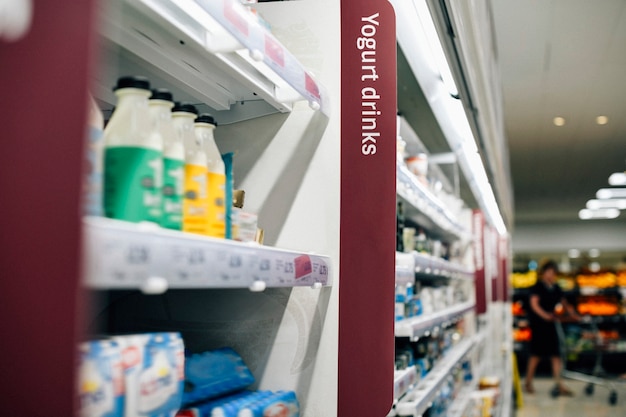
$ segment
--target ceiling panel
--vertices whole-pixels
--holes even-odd
[[[505,128],[509,145],[515,200],[516,229],[544,223],[583,224],[576,216],[587,200],[593,198],[597,189],[608,186],[608,176],[613,172],[626,169],[626,52],[626,0],[591,1],[587,0],[491,0],[492,4],[504,101]],[[566,117],[566,126],[558,127],[551,122],[555,116]],[[609,116],[609,124],[597,125],[594,118],[599,115]],[[626,224],[625,212],[613,224]],[[586,221],[587,227],[595,222]],[[626,237],[623,247],[626,253]]]

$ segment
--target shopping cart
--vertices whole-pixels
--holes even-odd
[[[611,377],[604,369],[602,365],[603,353],[607,352],[611,346],[611,342],[602,336],[600,330],[599,332],[597,319],[586,315],[580,322],[567,322],[556,321],[556,328],[560,343],[562,366],[561,377],[571,379],[587,383],[584,390],[585,394],[590,396],[593,395],[595,385],[600,386],[609,390],[608,402],[612,405],[617,404],[618,396],[616,387],[625,381],[616,377]],[[571,324],[574,323],[582,328],[586,330],[585,334],[591,336],[585,340],[593,349],[594,356],[593,358],[594,364],[589,374],[587,373],[567,369],[567,364],[568,354],[573,353],[579,353],[575,346],[568,346],[564,329],[563,324]],[[552,397],[557,397],[559,394],[559,388],[555,387],[551,392]]]

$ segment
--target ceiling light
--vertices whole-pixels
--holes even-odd
[[[613,219],[618,217],[621,211],[617,209],[599,209],[593,210],[587,209],[583,209],[579,211],[579,217],[581,220],[600,219]]]
[[[591,272],[596,272],[600,271],[601,267],[599,263],[597,262],[593,262],[589,264],[589,268]]]
[[[596,117],[596,123],[599,125],[606,125],[608,122],[608,117],[606,116],[601,115],[601,116]]]
[[[572,249],[568,250],[568,257],[574,259],[579,257],[580,255],[580,251],[577,249]]]
[[[432,56],[436,64],[441,76],[443,82],[450,95],[454,97],[458,97],[458,90],[455,83],[439,37],[431,14],[428,8],[427,2],[424,0],[414,0],[414,5],[430,48]]]
[[[602,209],[613,208],[621,210],[626,210],[626,199],[606,199],[600,200],[596,199],[592,199],[587,201],[586,208],[591,210]]]
[[[555,117],[553,120],[554,125],[559,126],[559,127],[565,125],[566,122],[564,118],[562,117]]]
[[[591,258],[596,258],[600,256],[600,252],[599,249],[590,249],[588,253]]]
[[[626,172],[617,172],[612,174],[611,174],[608,181],[610,186],[615,186],[626,185]]]
[[[598,190],[596,194],[597,198],[602,200],[609,199],[626,198],[626,188],[604,188]]]

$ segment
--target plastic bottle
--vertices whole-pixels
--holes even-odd
[[[225,167],[221,154],[215,142],[214,135],[214,130],[217,125],[213,117],[209,114],[202,114],[195,120],[195,135],[202,144],[207,157],[208,179],[208,194],[209,198],[208,207],[208,234],[214,237],[225,238],[225,186],[226,182]]]
[[[397,203],[396,224],[396,252],[404,252],[403,236],[403,232],[405,224],[405,218],[403,205],[402,201]]]
[[[149,81],[143,77],[120,77],[114,90],[118,100],[116,109],[104,131],[105,146],[104,179],[104,198],[105,216],[135,222],[144,221],[161,222],[161,212],[162,150],[163,146],[158,135],[152,134],[150,127],[150,117],[148,103],[148,98],[151,94]]]
[[[183,231],[208,235],[208,216],[207,158],[201,143],[194,133],[194,121],[197,116],[197,109],[190,103],[176,103],[172,111],[172,119],[176,133],[184,145],[185,153],[185,168],[183,202]]]
[[[89,97],[89,109],[87,139],[85,154],[85,168],[83,188],[83,211],[85,215],[99,216],[103,216],[104,213],[102,200],[103,184],[103,131],[104,121],[102,113],[91,95]]]
[[[172,120],[172,109],[174,105],[172,95],[168,90],[161,88],[152,90],[152,95],[149,101],[149,108],[151,117],[152,127],[156,133],[160,135],[163,141],[163,170],[162,193],[162,213],[161,226],[171,229],[182,230],[182,201],[184,181],[185,157],[184,145],[181,138],[176,134]]]

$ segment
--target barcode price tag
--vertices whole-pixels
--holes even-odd
[[[102,252],[99,253],[102,259],[99,273],[102,283],[114,286],[123,286],[137,284],[142,282],[149,277],[153,258],[152,248],[149,244],[142,240],[126,240],[115,238],[106,240],[102,246]]]
[[[174,283],[182,284],[189,283],[187,284],[206,282],[208,273],[208,260],[209,256],[202,247],[182,245],[172,245],[168,251],[166,267],[169,270],[168,277],[169,275]]]
[[[214,258],[214,268],[212,268],[211,284],[218,286],[231,287],[246,285],[250,279],[250,267],[251,259],[255,258],[254,254],[244,250],[239,250],[235,251],[229,250],[216,250]]]

